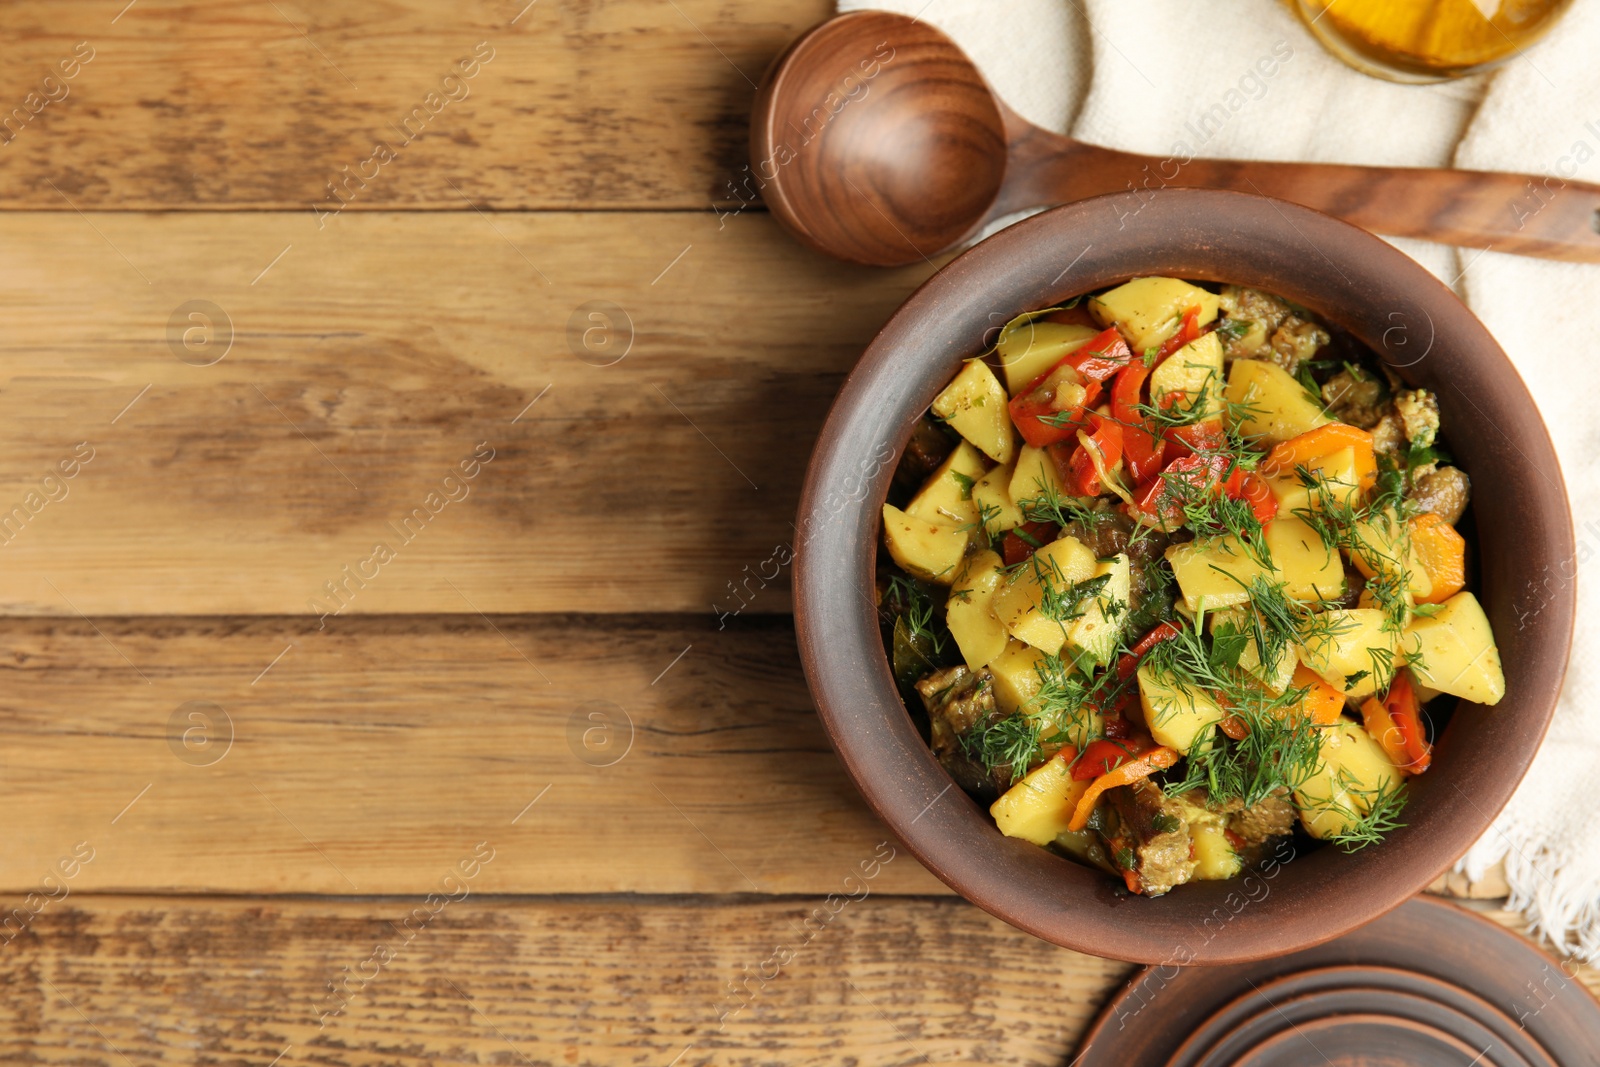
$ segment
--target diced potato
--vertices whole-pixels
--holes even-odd
[[[1089,310],[1103,326],[1117,325],[1137,354],[1160,345],[1176,333],[1181,325],[1183,314],[1191,307],[1199,307],[1198,324],[1204,326],[1215,320],[1220,305],[1217,295],[1177,279],[1162,277],[1135,278],[1089,301]]]
[[[1370,810],[1371,804],[1380,791],[1393,791],[1402,782],[1402,775],[1381,747],[1360,724],[1342,719],[1320,733],[1320,750],[1317,768],[1294,794],[1302,824],[1312,837],[1324,839],[1346,831]]]
[[[1398,659],[1399,635],[1387,628],[1384,611],[1368,608],[1330,610],[1314,615],[1311,629],[1297,646],[1301,662],[1349,699],[1363,698],[1388,685]]]
[[[1256,577],[1272,578],[1272,574],[1251,557],[1237,539],[1228,536],[1209,543],[1189,542],[1167,548],[1165,556],[1173,571],[1186,607],[1191,613],[1228,607],[1243,603],[1249,599],[1248,588]]]
[[[969,532],[957,527],[915,518],[886,503],[882,509],[885,542],[891,556],[907,573],[944,585],[950,584],[965,553]]]
[[[1348,503],[1358,491],[1361,477],[1354,448],[1346,447],[1328,455],[1311,460],[1304,464],[1308,471],[1321,474],[1325,480],[1325,488],[1319,488],[1316,495],[1318,510],[1328,497],[1339,503]],[[1292,471],[1266,480],[1278,502],[1280,515],[1312,510],[1311,489],[1302,483],[1297,472]]]
[[[1382,572],[1402,576],[1414,601],[1423,601],[1432,594],[1432,580],[1411,540],[1407,523],[1390,512],[1384,512],[1364,521],[1356,523],[1352,531],[1351,559],[1356,568],[1369,579]]]
[[[1009,639],[1003,651],[987,664],[992,676],[997,707],[1007,715],[1029,710],[1031,703],[1042,687],[1041,669],[1046,665],[1046,657],[1043,652],[1018,640]]]
[[[1019,451],[1008,489],[1012,501],[1019,505],[1024,501],[1041,497],[1048,491],[1060,496],[1068,495],[1053,460],[1043,449],[1024,444]]]
[[[1273,694],[1281,694],[1289,685],[1299,661],[1294,649],[1287,646],[1280,650],[1274,663],[1263,663],[1260,649],[1253,634],[1254,628],[1249,617],[1249,604],[1216,612],[1210,616],[1210,629],[1214,637],[1220,626],[1231,624],[1239,632],[1249,635],[1238,662],[1239,667],[1254,677]]]
[[[1344,568],[1339,551],[1326,545],[1316,531],[1302,519],[1285,512],[1264,526],[1264,539],[1278,576],[1285,583],[1284,593],[1289,599],[1310,601],[1336,599],[1343,595],[1345,588]]]
[[[1096,564],[1093,552],[1075,538],[1066,535],[1037,550],[1031,564],[1017,568],[1008,582],[996,595],[993,603],[995,612],[1012,636],[1052,655],[1058,653],[1066,639],[1068,623],[1045,614],[1044,603],[1047,591],[1063,596],[1072,587],[1093,576]]]
[[[1021,713],[1036,717],[1041,713],[1035,700],[1042,688],[1046,673],[1063,669],[1059,664],[1050,660],[1043,652],[1015,639],[1008,642],[1004,651],[987,665],[992,677],[997,708],[1007,714]],[[1041,736],[1046,743],[1059,740],[1081,747],[1103,734],[1103,718],[1095,708],[1085,706],[1080,708],[1072,721],[1049,720],[1041,729]],[[1056,733],[1065,734],[1064,738],[1055,739]]]
[[[931,406],[932,413],[946,422],[993,461],[1003,464],[1010,462],[1015,454],[1016,439],[1008,408],[1008,398],[998,379],[982,360],[969,360],[962,370],[936,398]]]
[[[1026,775],[991,805],[990,812],[1002,834],[1023,839],[1037,845],[1046,845],[1068,829],[1068,824],[1079,800],[1091,785],[1091,781],[1073,781],[1068,761],[1057,755]]]
[[[925,520],[959,526],[969,526],[977,522],[977,508],[971,496],[977,480],[985,475],[989,466],[983,455],[968,442],[962,440],[930,477],[905,510],[906,515]]]
[[[1237,416],[1235,427],[1242,435],[1255,439],[1261,444],[1277,444],[1332,421],[1319,402],[1314,401],[1298,380],[1274,363],[1265,360],[1235,359],[1228,375],[1226,397]]]
[[[1172,354],[1152,371],[1149,379],[1151,403],[1158,408],[1166,406],[1167,398],[1177,392],[1183,395],[1173,402],[1178,406],[1178,410],[1192,412],[1192,422],[1218,418],[1221,410],[1220,399],[1223,392],[1223,349],[1215,332],[1203,335]]]
[[[1051,369],[1064,357],[1097,335],[1097,331],[1085,325],[1013,320],[1002,333],[997,344],[997,353],[1001,362],[1007,390],[1013,397]]]
[[[1225,822],[1219,817],[1212,820],[1190,822],[1191,841],[1197,866],[1193,876],[1194,880],[1227,880],[1237,875],[1243,867],[1243,861],[1227,837]]]
[[[1012,498],[1009,489],[1015,469],[1015,463],[993,467],[974,484],[970,500],[980,515],[987,515],[986,526],[989,533],[993,535],[1022,525],[1024,517]]]
[[[1435,615],[1415,617],[1405,634],[1402,644],[1405,656],[1415,677],[1426,690],[1449,694],[1486,705],[1496,705],[1505,694],[1505,682],[1499,652],[1488,620],[1479,602],[1471,592],[1463,591],[1444,601]]]
[[[1098,563],[1090,580],[1106,576],[1104,588],[1100,593],[1079,605],[1082,616],[1068,625],[1067,649],[1073,661],[1083,670],[1108,662],[1115,650],[1123,619],[1127,616],[1131,587],[1131,569],[1129,557],[1124,553]]]
[[[1170,675],[1157,673],[1151,665],[1139,666],[1137,674],[1145,720],[1152,738],[1159,743],[1186,755],[1199,735],[1226,716],[1224,710],[1206,693],[1182,686]]]
[[[973,554],[966,559],[952,588],[946,605],[946,622],[968,666],[974,670],[986,665],[1005,650],[1008,639],[1007,631],[992,610],[992,600],[1003,579],[1002,560],[994,551],[984,550]]]

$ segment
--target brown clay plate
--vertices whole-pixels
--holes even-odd
[[[1570,646],[1575,600],[1568,568],[1575,542],[1559,467],[1546,430],[1518,374],[1488,332],[1446,287],[1410,258],[1371,234],[1309,209],[1262,197],[1205,190],[1167,189],[1095,198],[1042,213],[997,234],[948,264],[907,301],[876,338],[840,391],[812,457],[796,522],[795,606],[801,658],[820,716],[843,763],[866,800],[925,866],[966,898],[1014,925],[1064,947],[1134,962],[1234,962],[1293,950],[1327,940],[1377,917],[1422,890],[1482,835],[1521,779],[1549,723]],[[1415,781],[1404,827],[1379,845],[1352,854],[1317,848],[1257,877],[1188,885],[1159,899],[1132,897],[1101,873],[999,833],[987,813],[956,787],[921,739],[894,686],[870,596],[883,502],[895,464],[917,418],[989,331],[1018,314],[1133,277],[1154,274],[1233,282],[1277,292],[1347,329],[1410,382],[1438,392],[1447,438],[1474,484],[1480,596],[1495,631],[1506,672],[1507,696],[1493,709],[1462,702],[1438,740],[1433,768]]]
[[[1203,1021],[1173,1055],[1165,1067],[1202,1067],[1237,1049],[1235,1037],[1264,1024],[1273,1032],[1284,1025],[1324,1015],[1362,1013],[1389,1015],[1436,1025],[1439,1029],[1472,1035],[1468,1043],[1494,1051],[1492,1062],[1535,1067],[1559,1067],[1510,1016],[1462,988],[1415,972],[1385,967],[1344,965],[1303,970],[1266,982],[1252,982],[1247,990]]]
[[[1284,1067],[1301,1064],[1368,1065],[1542,1067],[1600,1063],[1600,1003],[1556,961],[1524,938],[1454,905],[1421,896],[1355,932],[1314,948],[1246,964],[1205,968],[1146,967],[1104,1008],[1081,1045],[1074,1067],[1120,1067],[1131,1064],[1177,1067]]]

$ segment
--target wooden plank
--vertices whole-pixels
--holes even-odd
[[[40,913],[29,930],[0,951],[0,1057],[9,1063],[133,1063],[371,1066],[397,1064],[784,1064],[1063,1063],[1104,995],[1129,970],[1123,965],[1056,949],[957,901],[881,898],[867,881],[864,898],[830,906],[817,897],[743,903],[712,899],[480,900],[469,882],[456,891],[471,894],[406,927],[416,899],[357,902],[71,898]],[[330,996],[330,981],[350,992]]]
[[[0,854],[0,888],[20,899],[81,841],[96,854],[71,883],[75,891],[425,894],[475,842],[488,840],[500,855],[477,886],[484,893],[700,892],[827,893],[888,835],[843,774],[808,701],[789,619],[743,619],[721,631],[708,617],[454,617],[337,618],[322,631],[306,619],[7,620],[0,624],[6,683],[0,690],[0,808],[17,813]],[[942,885],[907,856],[878,879],[883,892],[945,893]]]
[[[686,898],[486,899],[465,879],[450,889],[456,900],[428,905],[416,898],[343,901],[73,896],[47,906],[0,951],[0,1058],[9,1063],[222,1063],[372,1067],[397,1063],[618,1064],[833,1064],[846,1057],[861,1065],[931,1062],[1064,1064],[1101,1003],[1134,971],[1128,966],[1050,947],[957,900],[884,897],[869,879],[855,885],[855,900]],[[1600,972],[1587,967],[1570,969],[1591,991],[1600,986]],[[1555,976],[1529,976],[1558,992]]]
[[[172,0],[64,4],[25,0],[4,4],[5,37],[0,49],[0,208],[90,209],[278,208],[310,213],[313,205],[463,209],[467,203],[498,208],[706,208],[741,203],[753,194],[731,187],[745,177],[752,83],[797,32],[832,12],[830,0],[807,0],[779,5],[708,0],[582,2],[354,0],[333,4],[240,2],[194,5]],[[373,156],[378,143],[388,146],[393,161]]]
[[[781,237],[766,215],[562,214],[483,218],[473,214],[345,214],[319,233],[309,214],[164,215],[0,213],[0,509],[0,612],[104,615],[368,612],[695,611],[734,607],[734,588],[748,581],[753,612],[788,608],[784,579],[760,591],[756,572],[778,573],[811,443],[840,380],[879,326],[930,267],[887,272],[829,263]],[[483,444],[495,457],[470,482],[444,483]],[[77,477],[52,477],[65,462]]]

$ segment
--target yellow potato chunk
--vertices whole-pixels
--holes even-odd
[[[1242,606],[1219,611],[1210,616],[1211,633],[1214,637],[1221,626],[1232,625],[1236,632],[1248,635],[1238,662],[1239,667],[1254,677],[1273,694],[1281,694],[1289,685],[1299,661],[1294,649],[1287,646],[1280,649],[1273,663],[1265,663],[1254,635],[1254,627],[1249,617],[1250,606],[1247,602]]]
[[[1424,600],[1432,594],[1432,581],[1410,538],[1408,524],[1393,513],[1385,511],[1355,525],[1352,529],[1351,558],[1356,567],[1369,578],[1379,574],[1390,575],[1397,585],[1405,585],[1414,600]]]
[[[1480,604],[1472,592],[1462,591],[1447,599],[1432,616],[1419,616],[1410,623],[1402,642],[1405,656],[1416,679],[1425,690],[1449,694],[1486,705],[1496,705],[1505,695],[1505,682],[1499,653],[1489,622]]]
[[[1225,821],[1218,815],[1208,819],[1191,821],[1189,826],[1196,867],[1193,878],[1197,880],[1226,880],[1234,877],[1241,871],[1243,864],[1242,859],[1227,838]]]
[[[1188,308],[1199,307],[1198,324],[1204,326],[1215,320],[1219,307],[1219,296],[1180,280],[1164,277],[1135,278],[1089,301],[1089,311],[1102,326],[1116,325],[1128,340],[1137,356],[1147,349],[1159,346],[1177,332]]]
[[[1003,579],[1002,560],[994,551],[982,550],[967,557],[950,592],[946,607],[946,623],[968,666],[974,670],[985,666],[1005,650],[1008,639],[1007,632],[992,609],[993,598]]]
[[[1020,507],[1023,501],[1038,498],[1052,492],[1059,497],[1068,495],[1052,459],[1043,449],[1024,444],[1019,451],[1008,489],[1011,499]]]
[[[1069,623],[1066,646],[1072,660],[1082,669],[1086,670],[1109,661],[1115,649],[1122,622],[1127,613],[1131,589],[1131,565],[1127,554],[1119,554],[1111,559],[1098,562],[1091,579],[1106,578],[1103,589],[1077,606],[1076,612],[1081,612],[1081,617]]]
[[[1067,761],[1058,755],[1026,775],[991,805],[990,812],[1002,834],[1026,840],[1037,845],[1047,845],[1067,830],[1071,816],[1079,800],[1091,785],[1090,781],[1074,781]]]
[[[1093,552],[1075,538],[1066,535],[1037,550],[1030,564],[1017,568],[1008,582],[994,597],[994,611],[1011,635],[1051,655],[1059,652],[1067,637],[1068,621],[1051,617],[1052,601],[1059,601],[1071,588],[1093,576],[1096,564]]]
[[[1023,317],[1007,325],[996,346],[1007,390],[1013,397],[1054,367],[1063,358],[1097,335],[1097,331],[1087,326],[1030,320]]]
[[[1014,464],[995,466],[974,483],[971,495],[971,501],[978,513],[986,518],[986,527],[991,536],[1023,525],[1024,517],[1012,498],[1009,489],[1015,470]]]
[[[1349,503],[1359,490],[1360,475],[1357,468],[1354,448],[1347,447],[1309,461],[1304,464],[1308,471],[1320,473],[1325,480],[1324,486],[1317,491],[1317,511],[1328,497],[1339,503]],[[1291,471],[1274,478],[1268,478],[1267,482],[1279,505],[1279,513],[1287,515],[1299,511],[1313,510],[1312,490],[1303,483],[1296,472]]]
[[[950,585],[965,553],[969,536],[968,531],[949,525],[912,517],[886,503],[882,511],[885,543],[892,558],[908,573],[939,584]]]
[[[964,438],[997,463],[1009,463],[1015,454],[1015,436],[1007,405],[1006,393],[990,368],[980,360],[969,360],[962,370],[936,398],[931,406],[932,413],[946,422]]]
[[[1166,407],[1168,398],[1176,394],[1183,394],[1172,401],[1178,410],[1190,412],[1194,422],[1217,418],[1221,410],[1219,400],[1223,391],[1223,352],[1219,338],[1214,332],[1203,335],[1172,354],[1152,371],[1149,379],[1151,403],[1158,408]]]
[[[1186,607],[1192,614],[1242,604],[1249,599],[1248,588],[1256,577],[1271,579],[1273,575],[1250,555],[1236,538],[1229,536],[1205,543],[1189,542],[1167,548],[1165,556],[1174,573]]]
[[[1317,532],[1303,520],[1290,514],[1280,513],[1279,517],[1267,523],[1264,528],[1264,539],[1279,579],[1285,584],[1284,593],[1289,599],[1308,601],[1335,599],[1343,595],[1345,587],[1344,568],[1338,549],[1327,547]]]
[[[972,497],[977,480],[985,475],[989,466],[983,455],[968,442],[962,441],[933,473],[905,510],[906,514],[919,519],[959,526],[969,526],[977,522],[977,507]]]
[[[996,704],[1000,710],[1008,714],[1028,711],[1033,700],[1042,687],[1041,670],[1046,668],[1047,658],[1043,652],[1020,641],[1010,639],[1002,653],[988,663],[988,667],[992,675]]]
[[[1312,837],[1324,839],[1343,833],[1367,814],[1380,791],[1393,791],[1402,780],[1402,775],[1381,747],[1360,724],[1342,718],[1320,734],[1318,767],[1294,794],[1302,824]]]
[[[1311,670],[1350,699],[1361,699],[1389,685],[1399,650],[1399,634],[1387,629],[1384,611],[1369,608],[1332,609],[1315,615],[1298,647],[1300,659]]]
[[[1181,685],[1171,675],[1157,672],[1151,665],[1141,665],[1137,673],[1142,706],[1147,726],[1154,741],[1186,755],[1199,735],[1224,718],[1227,714],[1208,694]]]
[[[1228,375],[1226,396],[1236,417],[1235,428],[1239,433],[1264,445],[1278,444],[1331,421],[1319,401],[1314,401],[1299,381],[1276,364],[1265,360],[1235,359]]]

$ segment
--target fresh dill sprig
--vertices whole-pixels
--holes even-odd
[[[966,754],[990,771],[1000,768],[1009,768],[1012,783],[1024,776],[1042,752],[1041,722],[1020,713],[1013,713],[986,726],[969,731],[961,740]]]
[[[1053,486],[1047,485],[1037,482],[1038,494],[1017,501],[1017,506],[1027,521],[1052,523],[1064,527],[1073,522],[1091,526],[1097,519],[1097,512],[1078,498],[1062,494]]]
[[[1354,819],[1344,830],[1332,835],[1330,840],[1347,852],[1354,852],[1366,846],[1380,841],[1390,833],[1404,826],[1399,817],[1408,799],[1404,783],[1399,779],[1384,783],[1373,789],[1359,789],[1345,771],[1339,773],[1339,786],[1349,795],[1359,798],[1366,810],[1362,815],[1341,805],[1330,804],[1334,809]]]
[[[1237,666],[1236,642],[1225,639],[1220,652],[1214,640],[1209,648],[1199,630],[1204,621],[1199,620],[1192,626],[1180,624],[1175,636],[1157,645],[1146,654],[1145,664],[1180,690],[1205,695],[1243,723],[1248,731],[1240,740],[1227,737],[1215,723],[1200,735],[1189,750],[1182,778],[1165,786],[1172,796],[1202,787],[1218,802],[1237,799],[1249,806],[1276,792],[1298,788],[1317,768],[1318,729],[1306,716],[1293,714],[1306,692],[1292,687],[1275,696],[1258,685]]]
[[[935,608],[932,596],[917,580],[898,574],[892,574],[890,578],[889,596],[900,604],[900,617],[906,624],[909,638],[913,644],[930,648],[934,655],[943,655],[945,633],[940,632],[943,628],[935,625]]]

